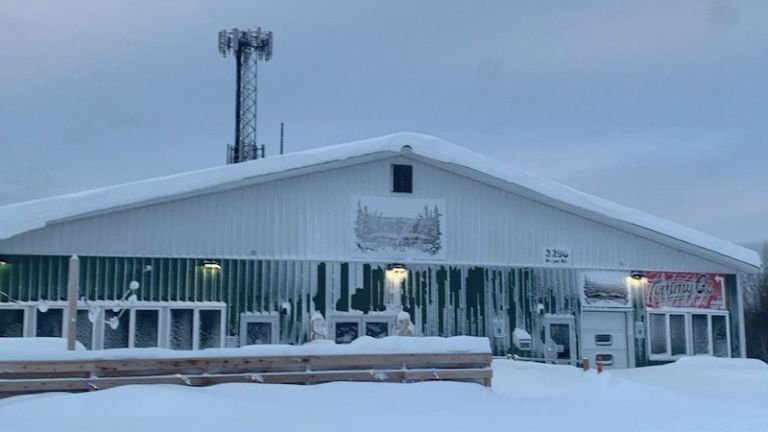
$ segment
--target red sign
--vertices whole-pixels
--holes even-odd
[[[684,308],[726,309],[726,303],[724,295],[725,276],[718,274],[660,272],[645,273],[647,280],[644,288],[645,306],[651,308],[673,307]]]

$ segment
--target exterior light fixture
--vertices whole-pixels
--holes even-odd
[[[389,264],[387,267],[387,273],[391,274],[395,276],[406,276],[408,271],[405,265],[397,263],[392,263],[394,264]]]
[[[645,274],[641,271],[634,271],[630,272],[630,277],[634,280],[639,281],[645,278]]]
[[[218,262],[213,260],[205,260],[203,264],[203,268],[207,269],[216,270],[220,270],[222,265]]]
[[[0,259],[0,267],[8,265],[8,262],[5,260],[1,258]]]

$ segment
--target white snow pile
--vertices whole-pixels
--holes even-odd
[[[0,338],[0,361],[49,360],[76,360],[151,358],[223,357],[258,356],[301,356],[310,355],[407,353],[412,354],[472,353],[491,354],[490,341],[483,337],[462,336],[446,337],[414,337],[392,336],[376,339],[365,335],[349,344],[337,344],[328,340],[320,340],[297,346],[289,345],[255,345],[238,348],[223,348],[187,351],[153,348],[117,349],[85,351],[81,344],[78,351],[66,351],[66,339],[50,338]]]
[[[198,388],[177,385],[127,386],[81,394],[54,393],[0,399],[0,417],[3,431],[70,431],[87,432],[160,431],[209,432],[213,430],[286,430],[391,432],[395,430],[459,431],[506,430],[542,431],[703,432],[764,432],[768,430],[768,365],[759,361],[735,359],[687,358],[670,365],[618,371],[607,371],[600,375],[570,367],[501,360],[494,361],[494,386],[490,390],[476,384],[449,382],[431,382],[404,384],[340,382],[308,386],[261,384],[227,384]]]
[[[74,355],[82,355],[87,352],[85,348],[80,342],[76,342],[75,351],[71,352],[67,351],[67,343],[65,338],[45,337],[21,337],[19,338],[0,338],[0,361],[5,360],[12,360],[19,359],[26,360],[38,358],[56,357],[64,353],[70,353]]]
[[[505,182],[515,191],[577,210],[602,216],[625,225],[643,228],[717,253],[758,268],[760,264],[759,255],[754,251],[631,208],[626,207],[547,179],[536,176],[436,137],[414,133],[399,133],[355,142],[336,145],[241,163],[151,179],[71,194],[8,205],[0,207],[0,241],[63,219],[109,209],[141,204],[152,200],[163,199],[194,192],[203,192],[244,181],[255,182],[270,175],[376,154],[388,155],[411,152],[416,155],[480,173]]]

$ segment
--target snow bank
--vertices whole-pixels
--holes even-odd
[[[287,385],[227,384],[197,388],[178,385],[130,386],[80,394],[50,394],[0,399],[2,430],[39,432],[55,430],[86,432],[123,432],[143,430],[206,432],[213,430],[246,430],[258,425],[259,430],[286,430],[390,432],[404,427],[409,430],[461,431],[519,429],[529,432],[620,430],[624,432],[765,432],[768,428],[768,384],[768,371],[763,363],[743,360],[694,358],[663,366],[602,373],[583,372],[577,368],[502,360],[494,361],[494,386],[491,390],[475,384],[448,382],[428,382],[408,384],[339,382],[308,386]],[[691,386],[695,382],[713,383],[723,375],[729,387]],[[675,389],[662,381],[676,379]],[[744,392],[749,380],[753,391]]]
[[[719,254],[758,268],[761,261],[756,252],[648,214],[585,193],[553,181],[532,175],[508,165],[465,149],[442,139],[414,133],[400,133],[366,140],[299,152],[231,165],[223,166],[65,195],[9,205],[0,208],[0,239],[9,238],[62,219],[118,207],[135,205],[144,202],[228,185],[247,180],[257,181],[259,177],[378,153],[395,154],[403,151],[485,174],[509,183],[512,188],[526,194],[555,201],[568,207],[596,214],[632,226],[640,227]]]
[[[0,338],[0,360],[8,355],[21,354],[25,356],[38,357],[42,357],[57,356],[68,353],[66,339],[64,338],[44,337],[28,338]],[[86,352],[85,348],[80,342],[76,342],[75,353],[80,355]]]
[[[490,340],[481,337],[459,336],[446,338],[436,337],[411,337],[393,336],[377,339],[366,336],[355,340],[350,344],[336,344],[332,341],[324,340],[297,346],[289,345],[256,345],[234,348],[209,349],[194,351],[181,351],[159,348],[142,348],[89,351],[82,350],[73,352],[67,351],[65,339],[49,338],[13,338],[6,346],[0,338],[0,361],[47,360],[77,360],[148,358],[222,357],[257,356],[295,356],[318,355],[408,353],[406,354],[457,353],[468,353],[491,354]],[[39,349],[38,346],[48,346],[52,349]]]

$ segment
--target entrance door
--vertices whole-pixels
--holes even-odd
[[[602,361],[606,368],[629,368],[628,353],[627,328],[627,316],[625,312],[603,311],[584,311],[581,317],[582,350],[583,356],[589,358],[591,364],[595,365],[597,361]]]
[[[570,363],[575,362],[576,357],[575,342],[574,318],[567,316],[555,316],[545,315],[543,319],[544,329],[544,357],[555,361],[559,363]]]

